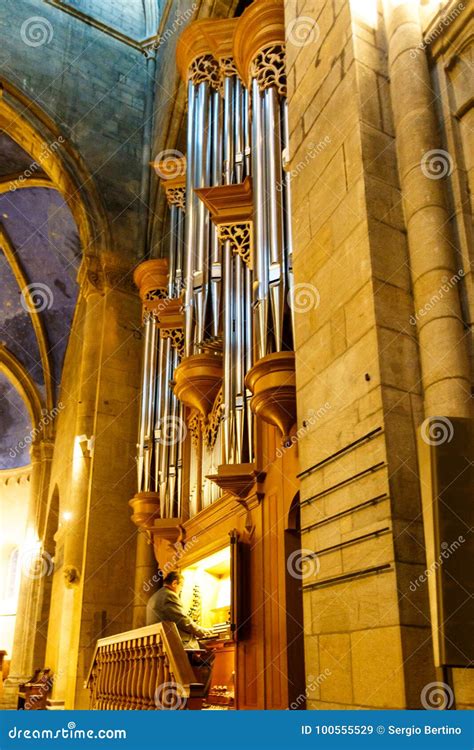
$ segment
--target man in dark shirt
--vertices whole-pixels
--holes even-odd
[[[166,621],[170,621],[176,624],[180,636],[186,649],[200,649],[197,639],[212,636],[212,631],[200,627],[185,613],[179,596],[183,583],[182,577],[177,571],[172,571],[165,577],[163,587],[153,594],[147,604],[146,617],[147,625]]]

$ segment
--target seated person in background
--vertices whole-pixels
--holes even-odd
[[[151,596],[147,604],[146,617],[146,624],[150,625],[164,621],[170,621],[176,624],[185,649],[200,649],[197,639],[212,636],[212,631],[200,627],[184,611],[179,595],[183,584],[182,576],[176,570],[166,574],[163,587]]]

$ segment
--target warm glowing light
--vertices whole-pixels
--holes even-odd
[[[62,519],[66,522],[70,521],[72,518],[72,513],[69,511],[64,511],[62,515]]]
[[[211,627],[216,624],[225,622],[229,618],[231,597],[230,560],[230,547],[228,546],[182,570],[184,581],[182,599],[185,609],[189,610],[193,600],[193,595],[198,592],[201,603],[201,624],[205,627]]]
[[[354,19],[363,23],[373,29],[377,28],[378,19],[377,10],[377,0],[350,0],[351,9]]]

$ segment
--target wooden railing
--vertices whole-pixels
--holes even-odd
[[[90,690],[90,708],[94,710],[156,710],[201,709],[204,686],[197,681],[175,624],[170,622],[164,622],[98,640],[88,677],[85,684]]]

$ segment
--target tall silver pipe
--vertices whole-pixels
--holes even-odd
[[[164,400],[166,393],[166,382],[164,377],[165,363],[165,343],[160,334],[158,344],[157,371],[155,409],[154,438],[154,491],[158,493],[159,489],[161,461],[161,444],[160,440],[161,432],[161,420],[164,407]]]
[[[170,402],[172,394],[169,386],[169,382],[171,378],[171,340],[166,338],[164,350],[164,368],[163,372],[164,386],[164,392],[163,407],[159,426],[158,435],[160,450],[160,479],[159,490],[163,517],[169,517],[168,469],[169,441],[168,436],[173,427],[170,423]]]
[[[170,390],[170,427],[169,431],[170,437],[169,443],[168,472],[169,517],[173,517],[175,510],[177,471],[179,441],[181,436],[181,426],[178,420],[178,401],[176,397]],[[176,351],[172,348],[171,355],[171,373],[177,368],[177,360]]]
[[[254,78],[252,82],[252,105],[253,109],[252,130],[252,164],[254,207],[254,234],[255,248],[254,269],[255,273],[254,292],[254,323],[257,359],[263,358],[267,353],[268,329],[268,297],[269,275],[269,262],[266,239],[265,182],[265,148],[263,128],[262,103],[262,96],[257,82]]]
[[[244,281],[244,264],[240,256],[234,256],[234,303],[235,307],[234,322],[234,335],[231,339],[234,357],[233,368],[234,373],[233,382],[233,391],[235,418],[235,462],[241,464],[244,439],[245,415],[244,376],[244,345],[243,332],[244,318],[243,299],[245,290]]]
[[[277,188],[281,185],[282,177],[280,111],[277,91],[274,86],[264,91],[265,133],[265,145],[266,155],[265,164],[267,217],[269,258],[270,262],[269,271],[269,288],[272,313],[274,338],[276,351],[281,351],[283,339],[283,323],[285,295],[283,268],[283,214],[281,198],[283,192]]]
[[[236,75],[234,85],[234,151],[235,173],[235,179],[236,183],[242,182],[244,175],[244,134],[243,130],[244,126],[243,111],[243,88],[240,80]]]
[[[225,242],[223,250],[224,280],[223,305],[224,319],[223,323],[224,353],[224,382],[223,386],[224,416],[223,428],[224,434],[224,459],[226,463],[234,463],[235,459],[235,420],[234,361],[234,344],[233,340],[234,324],[234,261],[230,242]],[[234,99],[235,77],[227,76],[224,80],[223,146],[223,152],[224,184],[231,184],[234,173]]]
[[[244,328],[245,336],[244,343],[245,361],[244,363],[245,373],[249,372],[253,365],[253,332],[252,307],[253,275],[251,269],[245,266],[245,296],[244,319],[245,317]],[[252,394],[250,390],[246,388],[245,393],[246,415],[248,459],[251,463],[253,460],[254,449],[253,444],[253,431],[254,419],[252,410],[250,404],[252,398]]]
[[[149,372],[145,418],[145,435],[144,458],[144,491],[150,491],[151,483],[151,471],[153,454],[154,422],[155,397],[156,381],[157,338],[157,328],[155,324],[153,316],[150,316],[149,351]]]
[[[248,89],[244,87],[243,92],[243,140],[244,154],[245,176],[251,175],[251,137],[250,122],[251,118],[250,113],[250,97]]]
[[[177,498],[177,516],[181,518],[182,512],[182,493],[183,471],[183,441],[180,441],[178,446],[176,470],[176,482],[177,490],[176,494]],[[178,407],[178,418],[180,426],[184,424],[184,406],[180,401]]]
[[[210,229],[211,235],[211,256],[210,260],[211,266],[211,274],[210,285],[212,317],[212,335],[217,338],[220,327],[221,305],[222,271],[222,251],[215,225],[211,223]],[[211,95],[212,111],[212,137],[211,141],[212,149],[212,167],[211,184],[214,186],[222,184],[222,131],[221,100],[220,91],[214,90]]]
[[[196,116],[195,87],[191,79],[188,84],[188,117],[187,140],[187,164],[186,187],[186,208],[185,241],[186,248],[185,257],[185,303],[184,307],[185,327],[185,357],[190,356],[193,352],[194,328],[193,289],[194,254],[195,223],[196,219],[195,210],[194,181],[194,145],[196,129]]]
[[[233,382],[233,348],[232,344],[233,324],[233,255],[229,242],[224,242],[224,298],[223,303],[224,325],[224,381],[223,385],[224,419],[223,423],[224,433],[224,451],[225,463],[234,463],[233,449],[234,445],[234,403],[233,395],[234,391]]]
[[[138,487],[139,491],[143,491],[144,487],[144,458],[146,425],[146,415],[150,373],[149,366],[151,322],[150,315],[146,312],[144,322],[144,340],[142,368],[140,406],[139,425],[139,434],[137,448],[137,461]]]
[[[178,216],[179,208],[175,205],[170,205],[170,239],[169,246],[168,269],[168,290],[167,288],[168,297],[173,297],[175,293],[175,282],[177,269],[178,231]]]
[[[293,258],[293,252],[291,202],[291,175],[288,170],[284,176],[284,218],[285,240],[285,260],[287,284],[287,289],[291,293],[294,287]],[[288,105],[286,98],[282,101],[282,126],[283,136],[284,160],[289,161],[289,128]],[[295,321],[295,316],[294,305],[290,305],[290,309],[292,328],[291,342],[294,349]]]
[[[208,211],[203,201],[197,200],[194,271],[193,276],[193,289],[196,321],[195,326],[195,347],[203,341],[205,332],[205,319],[208,291],[208,276],[209,270],[208,261],[209,225]],[[209,85],[204,82],[198,85],[196,110],[197,108],[194,153],[194,188],[202,188],[209,185],[210,175],[210,139],[209,126],[210,104]]]

